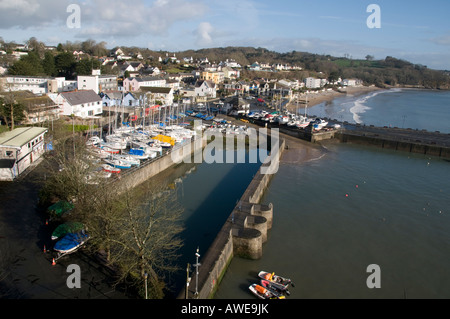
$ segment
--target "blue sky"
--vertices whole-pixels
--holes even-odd
[[[109,49],[115,46],[135,46],[158,50],[180,51],[190,49],[231,46],[245,46],[262,47],[279,52],[301,51],[338,56],[348,55],[354,58],[363,58],[369,54],[378,59],[392,56],[438,69],[450,69],[450,0],[413,1],[397,0],[393,1],[377,0],[363,1],[359,0],[323,1],[285,0],[136,0],[132,1],[106,0],[0,0],[0,36],[6,41],[24,42],[33,36],[49,45],[93,39],[98,42],[105,41]],[[381,28],[368,28],[366,21],[371,13],[366,11],[369,4],[378,4],[381,15]],[[78,4],[80,9],[80,28],[68,28],[67,19],[71,14],[67,9],[70,4]]]

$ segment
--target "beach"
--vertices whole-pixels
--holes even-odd
[[[331,101],[338,97],[349,96],[354,95],[354,96],[366,94],[375,91],[383,89],[373,86],[356,86],[354,87],[343,87],[338,91],[336,90],[312,91],[305,93],[300,94],[298,102],[294,99],[293,99],[287,104],[287,108],[292,112],[296,111],[298,104],[298,108],[305,108],[306,103],[307,101],[307,107],[309,108],[322,103]]]

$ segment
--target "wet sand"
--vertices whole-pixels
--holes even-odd
[[[300,95],[298,103],[298,108],[305,108],[306,100],[308,108],[315,106],[324,102],[331,101],[337,98],[345,96],[366,94],[381,89],[374,86],[361,86],[359,87],[350,87],[344,88],[338,92],[334,90],[315,93],[304,93]],[[293,100],[287,106],[290,111],[293,112],[297,109],[297,101]]]

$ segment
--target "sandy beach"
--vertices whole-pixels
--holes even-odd
[[[298,103],[298,108],[304,108],[306,103],[309,108],[327,101],[332,101],[333,99],[347,95],[360,95],[364,94],[381,89],[377,87],[373,86],[359,86],[357,87],[345,87],[338,91],[334,90],[326,91],[312,91],[308,93],[303,93],[299,96]],[[287,106],[291,112],[297,110],[297,102],[294,98]]]

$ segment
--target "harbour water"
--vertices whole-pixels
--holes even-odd
[[[315,159],[296,164],[282,163],[262,201],[274,203],[274,222],[267,242],[263,247],[263,257],[256,261],[234,258],[230,265],[215,297],[219,299],[253,299],[248,289],[249,285],[258,281],[257,274],[260,270],[274,272],[291,278],[296,285],[291,290],[291,298],[319,299],[354,298],[450,298],[450,182],[450,162],[438,158],[356,145],[327,143]],[[342,120],[351,122],[356,113],[365,124],[383,125],[378,119],[392,119],[392,125],[401,127],[404,119],[405,126],[444,132],[450,121],[448,100],[449,92],[396,91],[335,100],[329,105],[315,106],[310,112],[320,116],[320,111],[343,115]],[[366,268],[374,263],[380,267],[381,288],[368,288],[366,281],[371,274]],[[408,109],[386,111],[384,107],[395,100]],[[425,101],[434,107],[429,113],[423,110]],[[366,112],[355,113],[355,105]]]

